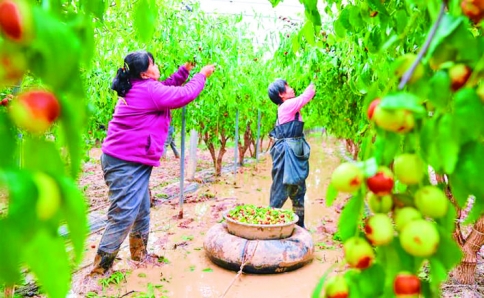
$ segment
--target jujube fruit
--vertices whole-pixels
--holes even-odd
[[[434,223],[432,223],[423,219],[419,219],[410,222],[404,226],[399,236],[401,245],[404,250],[411,255],[419,257],[428,257],[432,255],[437,251],[440,240],[440,236]]]
[[[371,244],[376,246],[385,245],[391,242],[394,237],[394,233],[393,224],[391,220],[387,215],[383,214],[375,214],[367,219],[364,229],[367,238]]]
[[[408,272],[401,272],[396,275],[393,285],[394,292],[397,298],[418,298],[421,292],[421,282],[419,278],[415,275]]]
[[[396,157],[394,161],[394,172],[397,179],[401,182],[408,185],[418,184],[423,179],[424,175],[424,164],[421,158],[416,154],[405,153]]]
[[[371,192],[369,192],[368,197],[368,203],[370,210],[374,213],[387,213],[391,211],[393,207],[393,199],[391,195],[389,195],[379,196]]]
[[[364,179],[363,172],[355,165],[351,163],[344,163],[340,165],[333,171],[331,179],[331,183],[334,187],[336,189],[341,192],[351,193],[359,189]]]
[[[26,44],[30,42],[33,38],[33,34],[34,30],[33,25],[33,20],[30,6],[25,0],[0,0],[0,31],[9,39],[17,43]]]
[[[43,90],[33,90],[31,91],[27,91],[20,94],[12,101],[11,106],[10,115],[12,119],[17,126],[30,132],[39,134],[46,131],[60,115],[60,105],[54,94]]]
[[[352,237],[345,242],[343,246],[345,254],[345,258],[348,263],[351,267],[361,269],[365,269],[369,267],[373,264],[375,258],[375,254],[373,248],[365,239],[358,237]]]
[[[449,70],[449,74],[451,81],[451,89],[455,91],[463,87],[466,83],[471,75],[472,71],[470,67],[464,64],[454,64]]]
[[[417,55],[410,53],[409,53],[397,58],[393,65],[395,75],[400,78],[405,74],[407,70],[409,70],[412,65],[417,58]],[[423,77],[425,70],[422,64],[419,62],[408,82],[413,83]]]
[[[464,14],[472,21],[477,24],[478,23],[484,18],[484,1],[480,0],[462,0],[461,3],[461,7]]]
[[[372,119],[376,106],[382,101],[378,98],[374,100],[370,103],[370,104],[368,108],[367,115],[369,120],[373,120]]]
[[[349,295],[349,288],[344,276],[338,275],[329,278],[326,284],[324,298],[347,298]]]
[[[369,189],[375,194],[380,196],[387,195],[391,193],[394,185],[394,179],[392,171],[388,167],[380,166],[377,171],[373,176],[368,178],[366,182]]]
[[[434,218],[439,218],[445,216],[447,213],[449,204],[449,200],[445,194],[442,190],[435,186],[429,185],[430,186],[425,186],[417,190],[415,194],[415,204],[422,214]]]
[[[43,220],[47,220],[53,217],[58,210],[60,206],[61,202],[61,195],[60,190],[56,181],[50,176],[42,172],[34,173],[33,179],[37,187],[38,193],[37,201],[36,206],[36,212],[39,219]]]
[[[395,210],[394,216],[395,226],[397,231],[401,231],[407,224],[415,220],[422,219],[423,217],[421,213],[416,209],[412,207],[404,207],[399,209]]]
[[[13,85],[19,83],[27,69],[27,61],[24,55],[16,48],[10,47],[6,45],[2,44],[0,47],[0,86]]]
[[[375,109],[372,118],[379,127],[385,130],[400,133],[405,133],[413,129],[415,125],[415,121],[413,113],[411,111],[403,109],[392,109],[382,108],[380,104],[375,107]]]

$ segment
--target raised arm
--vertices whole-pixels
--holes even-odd
[[[164,81],[161,81],[161,84],[167,86],[181,86],[187,79],[189,75],[189,71],[185,66],[181,66],[177,71]]]
[[[194,75],[192,79],[186,84],[182,86],[167,86],[160,83],[154,84],[151,93],[152,100],[159,109],[174,109],[182,107],[186,105],[197,97],[203,89],[207,78],[214,72],[214,65],[206,65],[199,73]]]
[[[151,97],[158,109],[174,109],[182,107],[186,105],[197,97],[203,89],[206,81],[206,77],[201,74],[196,74],[189,82],[182,86],[168,86],[161,84],[156,84],[151,91]]]
[[[284,104],[286,110],[294,115],[296,113],[314,97],[315,93],[315,88],[313,83],[311,83],[300,96],[297,97],[287,101]]]

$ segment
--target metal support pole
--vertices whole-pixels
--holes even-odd
[[[235,133],[234,144],[235,142],[234,149],[234,175],[236,175],[237,171],[237,166],[238,152],[238,148],[239,130],[239,111],[238,108],[236,112],[235,127]]]
[[[259,153],[260,141],[260,134],[261,116],[261,112],[258,108],[258,115],[257,130],[256,147],[256,162],[258,162]]]
[[[178,218],[181,219],[183,218],[183,212],[184,192],[184,182],[185,176],[184,178],[185,162],[185,142],[186,118],[185,120],[186,114],[186,107],[182,107],[182,118],[181,139],[181,144],[180,165],[180,186],[179,211]]]

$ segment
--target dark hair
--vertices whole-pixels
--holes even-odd
[[[153,56],[150,52],[144,51],[136,51],[128,54],[124,59],[124,67],[118,69],[117,73],[112,83],[111,89],[115,90],[119,96],[124,97],[131,88],[132,87],[130,79],[135,78],[141,78],[141,73],[147,70],[150,64],[150,58],[153,64],[155,61]]]
[[[268,92],[269,97],[274,104],[279,105],[283,103],[282,99],[279,94],[285,92],[286,90],[287,83],[285,80],[281,79],[276,79],[274,82],[269,85]]]

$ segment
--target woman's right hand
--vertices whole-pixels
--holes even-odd
[[[203,67],[200,71],[200,73],[204,75],[207,78],[211,76],[215,69],[215,65],[213,64],[209,65],[207,65]]]
[[[316,88],[315,89],[315,84],[312,82],[311,82],[306,89],[312,89],[314,92]]]

